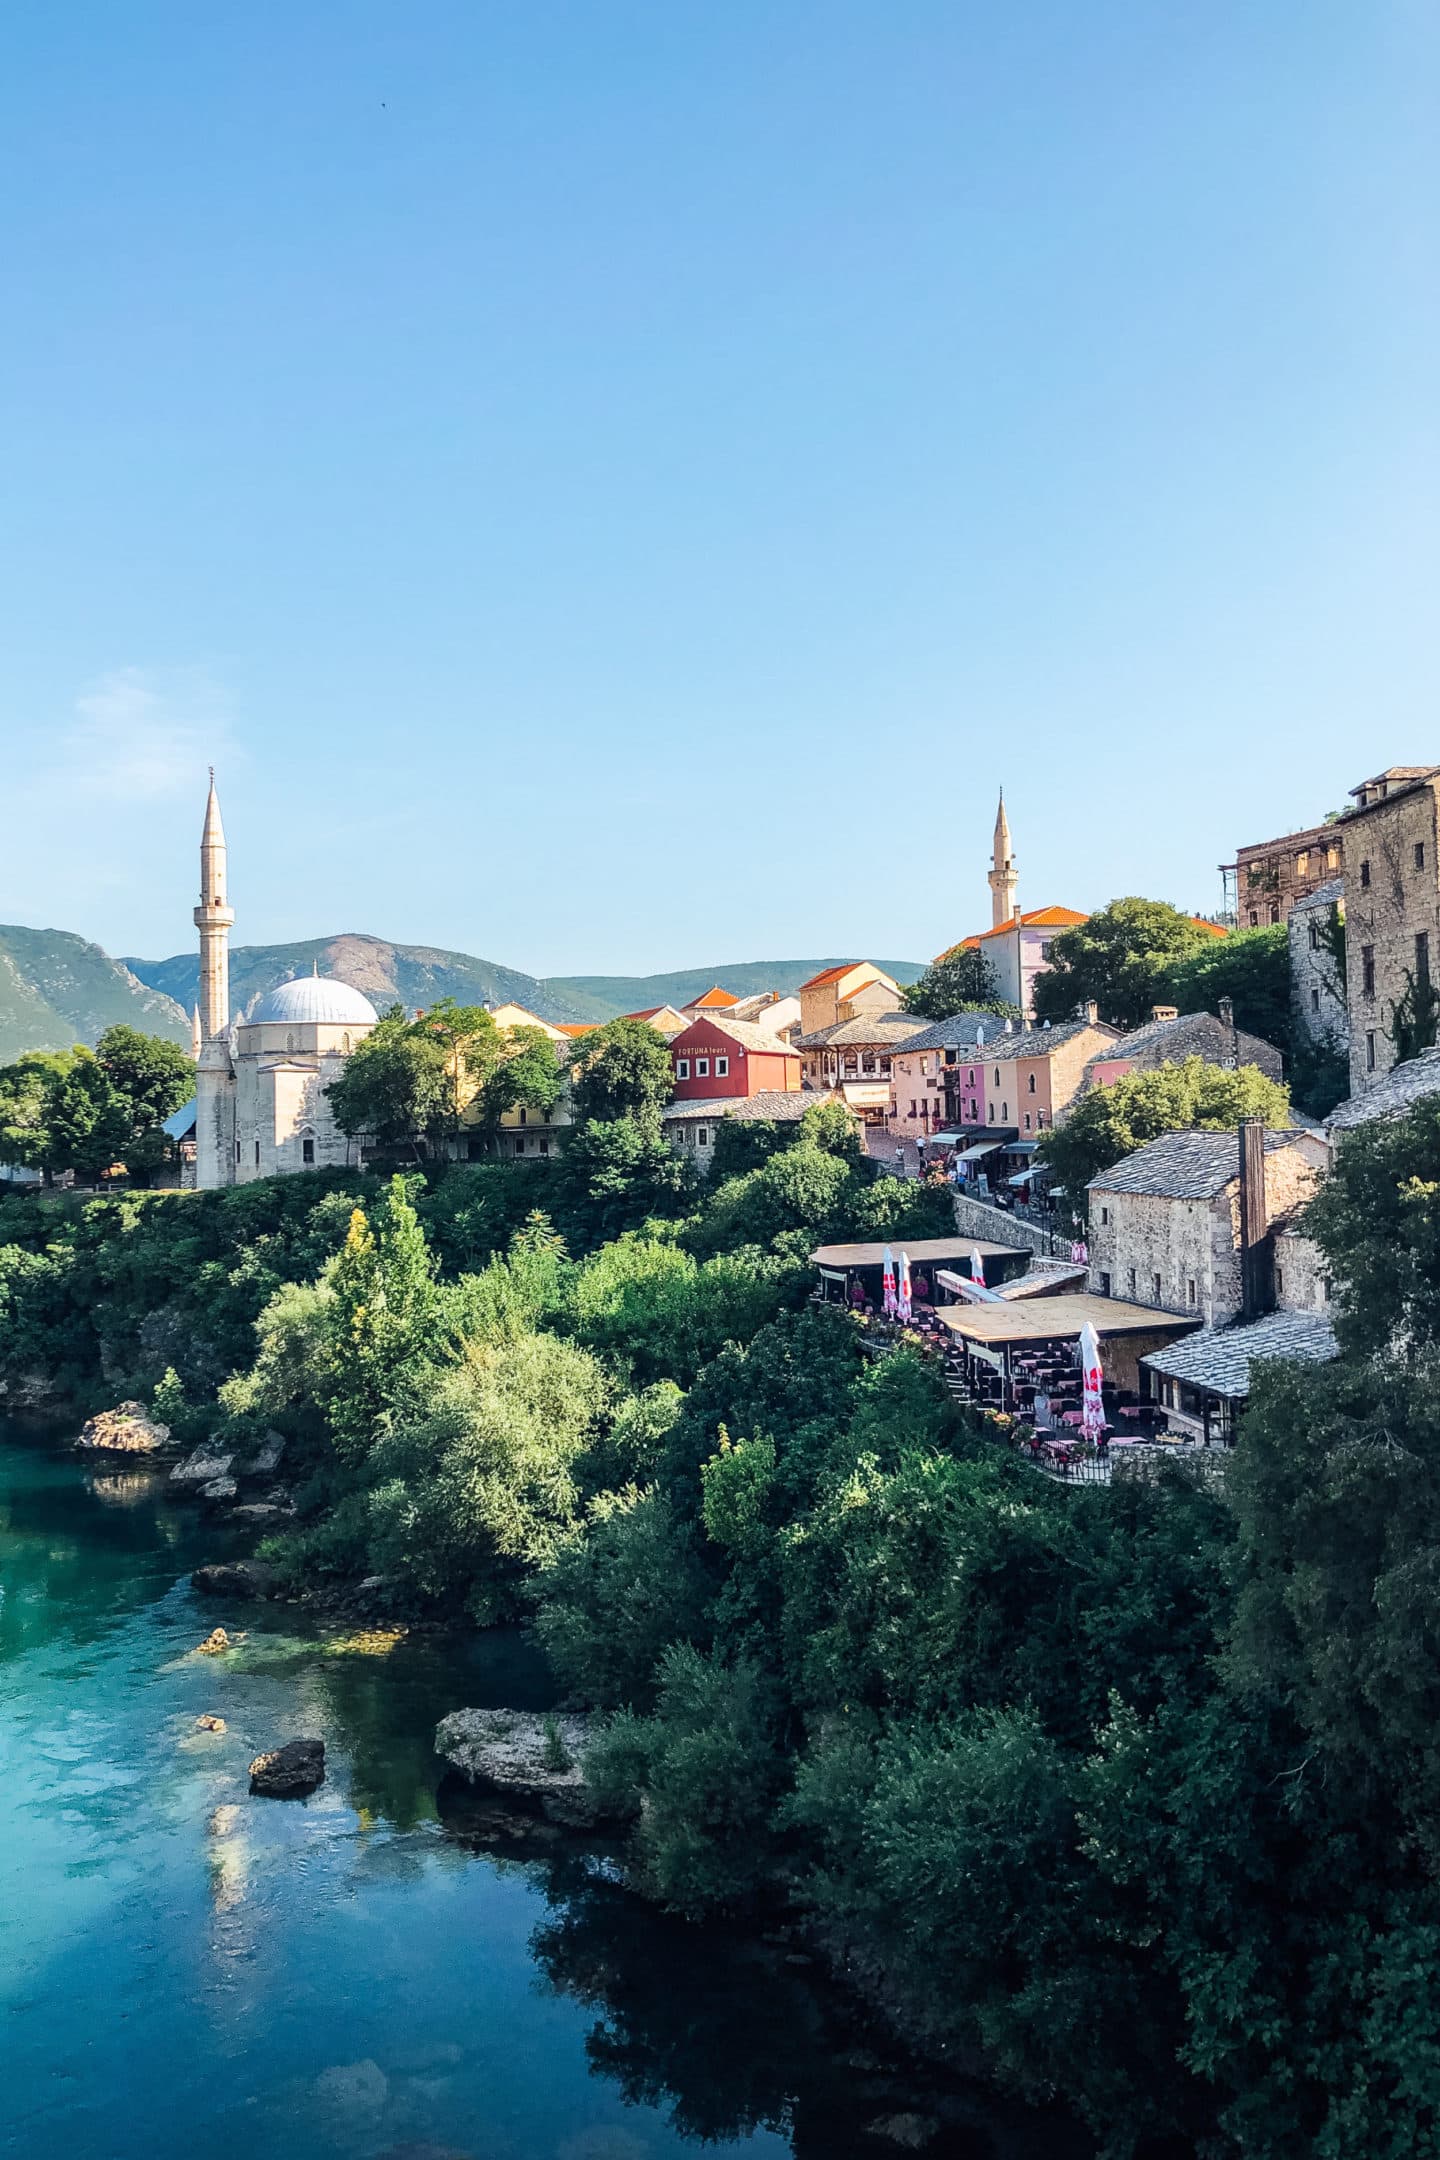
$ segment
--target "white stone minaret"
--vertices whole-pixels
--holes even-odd
[[[994,831],[992,868],[987,877],[992,893],[992,927],[999,928],[1011,920],[1017,909],[1018,876],[1002,788]]]
[[[234,913],[227,901],[226,844],[212,767],[200,852],[201,874],[200,900],[192,915],[200,936],[199,1020],[200,1045],[197,1070],[196,1183],[204,1189],[234,1182],[234,1074],[229,1041],[228,951]]]

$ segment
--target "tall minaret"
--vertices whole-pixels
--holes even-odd
[[[192,914],[200,937],[199,1020],[200,1045],[197,1074],[196,1144],[196,1182],[201,1189],[223,1186],[234,1182],[234,1074],[228,1037],[229,1021],[228,952],[234,913],[227,903],[225,838],[212,767],[200,852],[201,876],[200,900]]]
[[[1018,875],[1012,848],[1012,841],[1004,801],[1002,787],[994,830],[993,849],[993,865],[987,879],[992,892],[992,927],[999,928],[1011,920],[1016,910]]]
[[[226,1032],[229,1022],[228,960],[229,933],[235,919],[226,897],[226,844],[212,766],[200,852],[201,880],[200,900],[192,915],[200,934],[199,1012],[202,1044]]]

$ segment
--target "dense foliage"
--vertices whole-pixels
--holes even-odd
[[[960,946],[938,957],[914,983],[902,988],[901,1003],[907,1012],[936,1022],[963,1011],[974,1010],[1003,1015],[1015,1015],[1018,1009],[1002,1000],[998,980],[984,952],[977,946]]]
[[[82,1045],[61,1053],[29,1053],[0,1071],[0,1160],[55,1176],[68,1171],[91,1183],[118,1167],[141,1187],[177,1155],[163,1125],[194,1094],[195,1070],[191,1057],[175,1043],[118,1023],[102,1033],[94,1053]]]
[[[944,1197],[873,1177],[834,1118],[768,1140],[700,1192],[660,1179],[644,1151],[646,1105],[634,1103],[558,1164],[469,1166],[428,1179],[290,1179],[222,1194],[0,1205],[0,1351],[7,1377],[60,1364],[77,1391],[146,1385],[197,1430],[279,1423],[303,1470],[300,1526],[271,1552],[295,1574],[382,1572],[408,1602],[534,1625],[568,1698],[609,1712],[589,1768],[607,1789],[641,1800],[634,1878],[685,1914],[801,1899],[823,1933],[929,2045],[1030,2095],[1061,2094],[1084,2109],[1110,2155],[1176,2136],[1234,2160],[1406,2160],[1438,2150],[1440,1938],[1440,1657],[1434,1594],[1440,1511],[1440,1106],[1352,1137],[1309,1217],[1340,1297],[1338,1362],[1262,1373],[1223,1492],[1182,1477],[1067,1490],[1038,1475],[956,1405],[918,1347],[870,1361],[849,1315],[807,1302],[809,1244],[841,1234],[912,1238],[943,1227]]]
[[[1046,966],[1035,978],[1033,995],[1036,1018],[1063,1021],[1090,1000],[1097,1003],[1101,1020],[1122,1028],[1135,1028],[1149,1019],[1155,1002],[1169,1002],[1170,985],[1177,969],[1217,941],[1215,933],[1167,903],[1130,897],[1114,900],[1081,923],[1054,935]]]

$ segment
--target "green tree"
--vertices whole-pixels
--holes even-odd
[[[52,1165],[47,1109],[49,1090],[69,1073],[76,1059],[74,1050],[55,1053],[28,1053],[0,1071],[0,1161],[21,1167],[46,1170],[47,1178]]]
[[[998,978],[980,946],[956,946],[936,959],[915,982],[901,989],[902,1007],[908,1012],[935,1022],[965,1011],[980,1011],[1002,1015],[1015,1014],[1018,1009],[1001,999]]]
[[[1113,1083],[1091,1089],[1075,1103],[1063,1121],[1043,1134],[1037,1151],[1068,1196],[1072,1210],[1083,1218],[1086,1211],[1085,1188],[1091,1179],[1162,1133],[1190,1129],[1233,1130],[1244,1117],[1262,1117],[1268,1126],[1283,1128],[1291,1123],[1288,1090],[1251,1065],[1229,1070],[1192,1057],[1151,1071],[1129,1074]]]
[[[562,1095],[566,1078],[551,1040],[540,1027],[519,1026],[509,1032],[498,1059],[479,1088],[477,1102],[481,1123],[493,1133],[506,1112],[522,1106],[547,1118]]]
[[[419,1161],[424,1138],[439,1139],[453,1129],[454,1089],[450,1049],[444,1036],[408,1021],[399,1005],[392,1007],[346,1059],[342,1074],[325,1090],[338,1126],[351,1139],[369,1135],[382,1150],[409,1147]]]
[[[46,1084],[43,1114],[45,1136],[43,1166],[51,1173],[71,1172],[83,1181],[95,1180],[120,1162],[132,1128],[127,1102],[115,1089],[99,1060],[88,1049],[77,1048],[68,1067],[51,1075]]]
[[[1379,1356],[1394,1342],[1406,1346],[1412,1356],[1440,1351],[1440,1097],[1427,1097],[1398,1119],[1373,1121],[1346,1133],[1331,1172],[1306,1210],[1305,1227],[1325,1253],[1331,1275],[1337,1331],[1346,1350],[1359,1356]]]
[[[195,1094],[194,1060],[177,1044],[118,1023],[105,1031],[98,1041],[96,1057],[129,1126],[123,1144],[124,1163],[133,1181],[143,1186],[164,1163],[175,1159],[176,1149],[163,1130],[163,1124]]]
[[[569,1129],[556,1173],[555,1211],[573,1248],[584,1252],[637,1228],[651,1216],[677,1215],[696,1188],[694,1165],[683,1160],[665,1139],[658,1115],[654,1112],[592,1119]]]
[[[418,1041],[437,1043],[443,1049],[447,1078],[445,1123],[451,1138],[459,1131],[465,1107],[474,1095],[481,1093],[505,1055],[504,1038],[491,1013],[482,1005],[461,1006],[449,995],[436,1001],[411,1026]]]
[[[1218,1012],[1221,998],[1231,997],[1236,1025],[1289,1054],[1292,1028],[1288,930],[1283,924],[1234,933],[1223,939],[1210,938],[1172,968],[1167,985],[1169,997],[1182,1013]]]
[[[658,1115],[673,1093],[673,1078],[669,1045],[663,1036],[646,1022],[620,1018],[578,1039],[572,1058],[574,1112],[577,1123]]]
[[[443,1311],[424,1234],[401,1177],[395,1177],[375,1212],[374,1228],[361,1208],[354,1208],[342,1252],[326,1276],[330,1296],[325,1307],[333,1376],[329,1406],[330,1427],[337,1454],[350,1465],[363,1461],[381,1429],[382,1421],[407,1399],[421,1372],[433,1364],[443,1347]]]
[[[1055,934],[1046,967],[1034,978],[1035,1017],[1059,1022],[1072,1016],[1078,1007],[1093,999],[1104,1022],[1131,1029],[1148,1019],[1154,1003],[1168,1001],[1168,987],[1176,967],[1214,941],[1213,935],[1170,904],[1131,897],[1114,900],[1082,923]]]

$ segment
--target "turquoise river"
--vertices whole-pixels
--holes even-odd
[[[923,2117],[931,2160],[1067,2160],[1084,2150],[1062,2124],[1008,2111],[897,2063],[809,1969],[750,1936],[684,1927],[626,1893],[605,1853],[539,1830],[512,1834],[440,1783],[431,1741],[437,1717],[461,1704],[543,1706],[546,1677],[522,1642],[506,1635],[464,1645],[327,1632],[286,1606],[217,1606],[194,1596],[187,1575],[218,1541],[151,1476],[93,1463],[0,1421],[0,2154],[35,2160],[220,2160],[294,2151],[326,2160],[657,2160],[686,2153],[880,2160],[906,2149],[876,2123]],[[305,1803],[250,1798],[246,1766],[259,1749],[304,1732],[325,1738],[327,1782]],[[239,1638],[222,1657],[196,1654],[217,1620]],[[196,1730],[202,1712],[225,1719],[223,1735]]]

